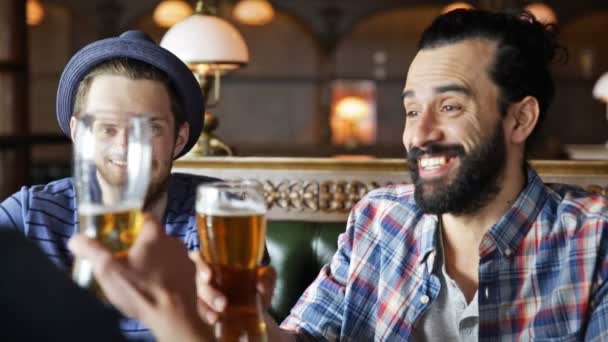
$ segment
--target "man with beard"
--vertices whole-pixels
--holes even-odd
[[[204,108],[199,85],[188,67],[174,55],[156,44],[141,31],[129,31],[117,37],[97,41],[83,48],[74,55],[65,68],[59,83],[57,98],[57,119],[63,132],[74,137],[75,113],[110,113],[124,116],[145,113],[150,116],[153,128],[151,179],[144,205],[144,211],[150,213],[162,224],[167,235],[181,239],[188,249],[197,249],[196,222],[194,214],[195,190],[197,184],[209,179],[202,177],[170,173],[173,160],[187,152],[196,142],[201,131]],[[73,178],[66,178],[40,186],[24,187],[0,204],[0,227],[19,232],[39,247],[54,263],[68,273],[74,259],[67,249],[67,241],[77,230],[78,219]],[[106,182],[120,182],[120,175],[110,171],[124,167],[124,158],[119,151],[114,151],[101,161],[101,169]],[[148,340],[153,338],[149,330],[135,320],[124,320],[121,324],[122,331],[129,337]],[[45,288],[40,283],[40,292]]]
[[[410,67],[403,93],[405,120],[403,139],[414,184],[390,186],[370,192],[351,211],[345,232],[339,238],[337,252],[302,296],[280,328],[267,319],[270,340],[391,341],[608,340],[608,199],[571,186],[545,184],[525,160],[526,144],[544,117],[554,94],[554,87],[548,66],[560,51],[552,32],[528,15],[498,14],[475,10],[458,10],[440,16],[423,32],[418,51]],[[208,304],[223,297],[208,285],[209,268],[199,260],[199,297]]]

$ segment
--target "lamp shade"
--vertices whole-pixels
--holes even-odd
[[[601,100],[605,102],[608,102],[608,72],[602,75],[595,84],[592,93],[594,98]]]
[[[222,19],[211,15],[195,14],[172,26],[162,38],[160,45],[173,53],[190,67],[193,71],[204,72],[210,70],[218,70],[225,71],[238,68],[248,63],[249,59],[249,53],[244,39],[234,26]]]

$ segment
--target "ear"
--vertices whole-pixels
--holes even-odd
[[[76,132],[76,126],[77,122],[75,121],[77,120],[73,115],[70,119],[70,124],[69,122],[70,130],[70,134],[72,142],[75,142]]]
[[[532,96],[526,96],[525,98],[518,102],[511,105],[507,114],[508,116],[507,121],[507,130],[506,135],[509,141],[515,144],[523,144],[533,131],[538,121],[539,113],[539,107],[538,100]]]
[[[184,147],[188,141],[189,135],[189,123],[185,122],[180,126],[178,131],[177,132],[176,140],[173,152],[173,158],[176,158],[182,151]]]

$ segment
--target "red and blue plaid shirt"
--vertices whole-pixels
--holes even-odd
[[[608,340],[608,199],[567,185],[545,185],[533,169],[528,169],[526,186],[511,209],[486,233],[479,248],[479,339],[483,341],[512,340],[557,341]],[[330,264],[323,268],[317,278],[305,292],[282,325],[284,329],[305,333],[316,340],[368,341],[405,341],[410,340],[413,328],[440,292],[440,281],[432,272],[436,247],[437,216],[423,213],[415,203],[412,185],[399,185],[373,191],[358,203],[350,214],[346,230],[339,238],[337,251]]]

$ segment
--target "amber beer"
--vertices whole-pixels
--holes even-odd
[[[201,247],[201,254],[204,261],[211,265],[213,271],[212,283],[223,293],[227,296],[228,302],[226,310],[221,316],[214,328],[215,338],[221,341],[266,341],[266,327],[262,315],[260,299],[256,289],[256,274],[264,253],[266,229],[266,221],[264,213],[235,211],[230,213],[226,212],[206,213],[197,210],[198,231]]]
[[[115,207],[111,207],[100,205],[84,205],[80,207],[78,211],[79,217],[79,231],[88,237],[96,239],[113,252],[116,257],[125,257],[129,249],[134,243],[141,230],[143,223],[143,215],[138,206],[130,206],[129,204]],[[102,294],[94,279],[91,264],[86,260],[80,259],[76,259],[73,271],[73,278],[77,284],[83,287],[92,289],[100,294]]]

